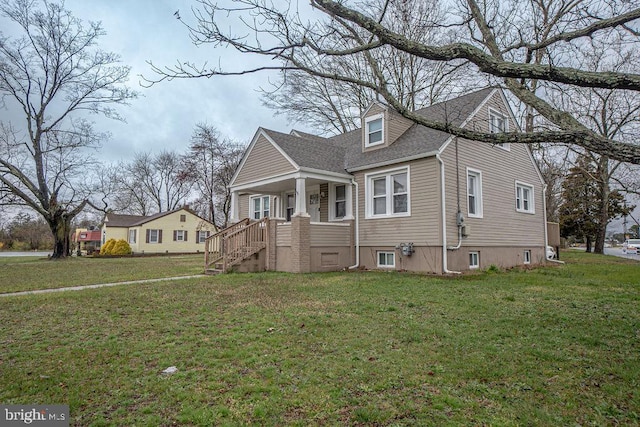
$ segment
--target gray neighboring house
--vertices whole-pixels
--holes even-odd
[[[231,181],[233,226],[209,238],[206,247],[206,267],[211,270],[314,272],[356,268],[402,270],[440,274],[496,266],[504,268],[545,262],[546,230],[544,183],[527,145],[494,145],[460,138],[415,124],[380,103],[373,103],[363,115],[361,129],[327,138],[296,131],[286,134],[259,127]],[[488,88],[422,109],[418,113],[429,118],[476,130],[498,132],[519,130],[502,90]]]

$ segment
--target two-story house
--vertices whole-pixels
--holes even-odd
[[[382,104],[374,103],[363,113],[361,129],[327,138],[294,131],[288,134],[260,128],[249,145],[231,183],[233,221],[237,224],[208,239],[206,261],[207,269],[270,270],[297,272],[327,271],[349,268],[385,269],[443,273],[495,266],[504,267],[539,263],[545,260],[546,230],[544,183],[527,145],[494,145],[460,138],[415,124]],[[517,124],[502,91],[495,88],[488,88],[422,109],[418,113],[428,118],[479,131],[500,132],[517,130]]]

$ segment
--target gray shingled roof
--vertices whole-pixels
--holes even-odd
[[[126,215],[109,213],[105,217],[109,220],[105,222],[108,227],[129,227],[141,220],[147,218],[146,216],[132,215]]]
[[[148,216],[130,215],[125,215],[109,213],[106,216],[108,220],[106,223],[107,227],[130,227],[142,225],[148,222],[162,217],[184,209],[185,208],[181,207],[170,211],[162,212],[152,215]]]
[[[336,144],[325,138],[307,135],[303,137],[287,134],[265,129],[263,129],[267,135],[271,138],[302,168],[310,168],[341,173],[345,173],[344,161],[345,155],[345,150],[343,146]]]
[[[299,166],[342,173],[379,164],[389,164],[396,160],[429,155],[437,151],[450,138],[450,134],[414,124],[391,145],[380,149],[362,152],[360,129],[327,138],[312,135],[304,132],[296,131],[299,136],[292,135],[264,129],[268,134]],[[495,88],[486,88],[481,90],[430,106],[417,111],[416,113],[433,120],[446,122],[459,127],[492,92]]]

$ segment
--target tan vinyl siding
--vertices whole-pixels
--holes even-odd
[[[387,141],[387,145],[390,145],[394,142],[405,132],[413,125],[413,122],[397,113],[393,112],[389,112],[385,121],[386,129]]]
[[[364,120],[368,117],[374,116],[380,114],[385,113],[385,108],[380,104],[374,103],[369,109],[363,117],[362,123],[364,124]]]
[[[246,194],[241,194],[238,198],[238,206],[239,212],[236,213],[237,219],[241,219],[248,218],[249,216],[249,200],[251,196],[252,195]]]
[[[349,246],[351,237],[349,224],[341,225],[343,224],[311,224],[311,246],[314,247]]]
[[[245,160],[233,184],[238,185],[295,171],[295,166],[288,161],[263,135],[260,135]]]
[[[359,205],[360,235],[360,245],[365,246],[385,246],[394,245],[404,242],[412,242],[417,246],[432,246],[440,244],[440,198],[439,169],[435,157],[365,171],[366,173],[373,173],[410,165],[410,204],[411,216],[379,219],[365,219],[365,195],[366,189],[365,172],[357,172],[355,176],[359,186],[358,201]]]
[[[320,200],[320,222],[329,222],[329,184],[325,183],[324,184],[320,184],[319,189],[321,195]],[[324,194],[324,197],[321,196]]]
[[[291,246],[291,226],[290,222],[285,224],[277,224],[276,246],[281,247],[287,246]]]
[[[544,226],[543,185],[529,154],[525,144],[512,144],[509,151],[490,144],[459,139],[458,144],[460,195],[461,209],[469,230],[469,237],[463,240],[463,246],[509,246],[536,247],[544,246]],[[451,142],[442,154],[442,158],[445,163],[446,179],[447,237],[449,246],[457,244],[456,209],[457,204],[455,143]],[[469,217],[467,201],[467,168],[480,171],[482,175],[482,218]],[[534,198],[535,214],[517,212],[515,204],[516,181],[534,186]],[[478,112],[475,123],[484,123],[486,127],[482,130],[488,130],[488,105]],[[509,123],[509,129],[515,129],[515,123]],[[492,108],[499,108],[500,104],[492,104]]]
[[[508,108],[504,104],[502,98],[497,91],[480,109],[469,121],[465,127],[472,130],[476,130],[486,132],[490,132],[489,121],[489,110],[492,109],[509,118],[508,129],[510,131],[517,131],[518,129],[517,125],[510,119],[510,113]]]

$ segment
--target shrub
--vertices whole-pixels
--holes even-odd
[[[116,239],[110,239],[101,247],[100,252],[101,255],[106,255],[111,254],[111,252],[116,243]]]
[[[111,255],[127,255],[132,253],[132,251],[130,245],[123,239],[119,239],[112,248],[110,254]]]

